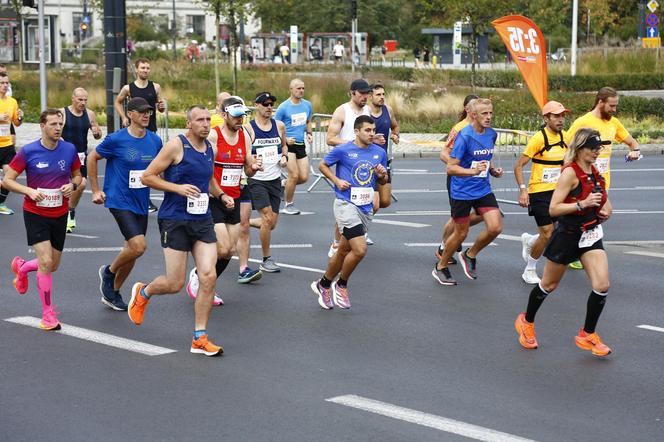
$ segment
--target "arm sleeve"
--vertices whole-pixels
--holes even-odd
[[[284,122],[285,113],[285,109],[282,102],[282,104],[277,109],[276,113],[275,114],[275,120],[278,120]]]
[[[455,140],[453,149],[450,156],[453,158],[460,160],[464,155],[466,147],[467,141],[465,136],[461,133],[458,133]]]
[[[72,154],[74,159],[70,170],[73,171],[79,170],[81,168],[81,164],[80,159],[76,151],[76,149],[72,144]]]
[[[341,149],[337,148],[333,149],[324,157],[323,161],[324,161],[326,165],[331,166],[335,165],[340,159],[340,153],[342,149]]]
[[[114,138],[112,134],[108,134],[100,144],[96,146],[96,150],[99,155],[107,159],[113,157],[113,152],[112,145],[114,140],[112,139]]]
[[[615,121],[616,131],[616,140],[621,142],[623,141],[631,135],[618,119],[614,117]]]
[[[543,147],[543,139],[541,131],[534,134],[529,140],[522,154],[532,159],[536,153]]]

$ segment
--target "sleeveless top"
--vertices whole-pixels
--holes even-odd
[[[251,120],[250,123],[254,131],[255,138],[252,144],[252,155],[262,158],[263,171],[257,171],[251,179],[262,181],[269,181],[279,179],[281,175],[281,168],[279,164],[282,152],[282,141],[278,129],[276,121],[271,118],[271,130],[265,131],[259,128],[255,120]]]
[[[77,152],[82,153],[87,153],[87,139],[88,131],[91,126],[87,111],[86,109],[81,116],[76,116],[70,111],[68,107],[65,107],[65,115],[66,117],[65,124],[62,130],[62,139],[71,143],[76,147]],[[85,160],[81,160],[82,163]]]
[[[375,132],[383,134],[385,139],[386,140],[384,144],[380,144],[374,143],[382,148],[387,151],[389,141],[389,137],[391,128],[391,117],[389,113],[388,109],[386,105],[381,105],[381,113],[378,117],[371,115],[375,123],[376,127]]]
[[[139,88],[133,81],[129,85],[130,92],[129,94],[130,98],[134,98],[139,97],[143,98],[147,101],[149,105],[153,107],[153,112],[150,118],[149,122],[148,129],[153,132],[157,132],[156,114],[157,110],[156,104],[157,102],[157,95],[156,90],[152,81],[148,79],[148,85],[144,88]]]
[[[370,115],[370,109],[366,104],[362,109],[360,114],[356,114],[349,103],[344,103],[342,106],[344,110],[344,123],[340,132],[339,135],[340,138],[345,141],[355,141],[354,123],[356,119],[359,115]]]
[[[605,179],[601,175],[594,165],[591,165],[591,174],[587,174],[575,161],[563,167],[563,170],[569,167],[573,169],[580,183],[568,194],[563,203],[576,203],[585,199],[592,193],[602,193],[602,198],[599,207],[588,207],[582,210],[558,217],[559,224],[563,226],[568,230],[581,231],[589,230],[599,223],[599,219],[597,215],[606,202],[607,198]]]
[[[209,182],[213,174],[213,150],[209,141],[205,139],[206,151],[200,152],[196,150],[182,133],[179,137],[183,145],[183,157],[180,163],[170,165],[164,172],[164,179],[175,184],[190,184],[196,186],[200,191],[202,200],[208,198]],[[164,200],[159,210],[158,219],[164,219],[182,221],[191,221],[211,219],[210,207],[203,213],[197,214],[192,212],[190,206],[198,203],[191,198],[185,197],[173,192],[164,192]]]
[[[214,163],[214,175],[215,179],[220,185],[223,192],[234,199],[240,198],[240,183],[244,169],[244,165],[246,158],[245,135],[245,130],[241,129],[238,133],[238,139],[236,143],[232,145],[227,142],[222,133],[220,126],[213,128],[217,133],[217,153]]]

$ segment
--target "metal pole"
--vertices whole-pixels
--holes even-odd
[[[173,0],[172,3],[172,7],[173,19],[172,23],[173,43],[173,61],[177,61],[176,41],[177,33],[176,7],[176,5],[175,0]]]
[[[587,44],[589,44],[590,34],[590,26],[591,14],[591,10],[592,9],[588,8],[587,27]]]
[[[351,43],[351,61],[352,71],[354,74],[355,70],[355,53],[357,26],[357,19],[353,17],[351,29],[352,34]]]
[[[573,0],[573,6],[572,29],[571,54],[571,75],[574,76],[576,75],[577,55],[577,44],[578,22],[578,0]]]
[[[39,39],[39,66],[40,88],[40,103],[41,111],[45,110],[47,106],[47,81],[45,60],[46,56],[45,51],[45,35],[44,12],[44,0],[39,0],[38,17]]]

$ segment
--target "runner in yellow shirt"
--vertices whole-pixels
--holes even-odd
[[[220,92],[217,97],[215,112],[211,116],[211,129],[217,126],[222,125],[224,120],[221,116],[222,109],[222,104],[226,99],[231,97],[231,94],[227,92]]]
[[[0,166],[5,174],[9,168],[9,164],[16,154],[16,152],[11,131],[11,124],[17,127],[22,124],[23,112],[19,109],[17,101],[13,98],[7,95],[10,84],[9,79],[6,74],[0,73]],[[15,212],[6,206],[5,202],[9,192],[4,186],[3,188],[0,181],[0,214],[11,215]]]
[[[538,235],[522,234],[522,256],[526,264],[522,277],[527,284],[537,284],[541,281],[537,275],[536,268],[537,262],[541,255],[553,232],[555,219],[550,216],[549,211],[550,202],[560,174],[560,169],[571,138],[568,133],[563,130],[565,119],[565,114],[571,112],[560,103],[555,101],[548,101],[541,110],[545,124],[543,128],[532,136],[514,168],[515,179],[520,189],[519,204],[523,207],[528,207],[528,214],[534,217],[539,231]],[[526,187],[523,176],[523,169],[530,160],[533,161],[528,187]]]
[[[618,119],[614,116],[616,112],[619,101],[618,91],[610,87],[603,87],[597,93],[594,106],[591,111],[575,120],[569,130],[570,137],[573,137],[576,132],[581,128],[591,128],[599,131],[602,140],[608,140],[614,142],[621,142],[625,144],[629,147],[630,151],[627,156],[628,161],[638,160],[640,156],[639,146],[637,142],[629,133]],[[606,181],[606,189],[609,190],[610,184],[610,166],[612,150],[612,144],[603,147],[595,165]],[[570,268],[579,269],[583,268],[580,262],[577,261],[570,264]]]
[[[459,120],[450,131],[445,146],[441,149],[440,160],[447,164],[451,153],[454,146],[454,142],[458,133],[467,126],[472,123],[472,114],[469,110],[473,100],[477,99],[480,97],[472,94],[466,96],[463,103],[464,108],[459,116]],[[454,229],[454,224],[451,217],[444,226],[443,230],[441,243],[435,251],[436,258],[440,261],[443,251],[445,242],[452,233]],[[483,221],[483,218],[475,213],[471,213],[470,218],[470,226],[473,226]],[[447,180],[448,198],[451,185],[451,176],[447,174]],[[456,259],[452,257],[447,264],[457,264]]]

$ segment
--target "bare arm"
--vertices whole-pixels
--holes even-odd
[[[6,167],[5,170],[4,178],[2,182],[2,187],[12,192],[21,194],[26,195],[34,201],[38,202],[44,199],[45,195],[41,192],[36,189],[34,189],[19,183],[16,180],[19,175],[20,175],[17,171],[10,167]]]
[[[334,183],[335,186],[341,190],[345,190],[350,187],[350,183],[344,180],[339,179],[332,171],[328,165],[324,161],[320,161],[319,166],[319,171],[329,180]]]
[[[521,155],[521,156],[516,163],[514,169],[514,174],[516,182],[519,188],[519,205],[526,208],[529,204],[529,198],[526,185],[523,178],[523,167],[530,161],[530,157],[526,155]]]
[[[209,134],[208,137],[209,142],[210,142],[215,149],[215,159],[216,157],[216,147],[218,139],[218,134],[216,130],[217,129],[211,129]]]
[[[161,88],[159,84],[155,83],[154,82],[154,86],[157,97],[156,106],[158,111],[162,113],[165,111],[166,105],[161,93]]]
[[[598,207],[601,200],[601,193],[592,193],[585,199],[581,201],[570,203],[565,203],[564,200],[569,194],[579,183],[576,174],[572,168],[567,168],[562,172],[552,196],[549,210],[551,217],[558,217],[571,214],[576,212],[580,209],[585,209],[589,207]]]
[[[96,149],[94,149],[88,154],[86,163],[88,172],[88,180],[91,186],[92,196],[92,202],[96,204],[103,204],[105,200],[105,193],[100,190],[98,180],[98,161],[102,159],[103,157],[97,153]]]
[[[447,163],[447,174],[451,176],[477,176],[489,167],[488,162],[480,162],[477,169],[468,168],[464,168],[460,166],[460,160],[452,157],[450,157]]]
[[[90,121],[91,129],[94,139],[99,140],[102,136],[102,132],[100,127],[97,121],[95,112],[91,110],[87,109],[88,115],[88,117]]]
[[[286,167],[288,159],[288,145],[286,140],[285,125],[283,122],[276,120],[278,130],[282,143],[282,155],[280,159],[280,167]]]
[[[142,176],[141,181],[146,185],[154,189],[178,194],[187,197],[199,197],[201,191],[196,186],[189,184],[177,184],[167,181],[160,176],[170,165],[179,163],[183,157],[183,148],[182,143],[178,138],[174,138],[165,144],[156,157],[148,166]]]
[[[344,114],[343,107],[339,106],[334,112],[332,118],[328,127],[326,138],[326,143],[330,146],[334,147],[345,143],[345,141],[340,138],[339,135],[343,126],[343,118]]]
[[[129,85],[124,85],[117,97],[115,101],[114,106],[116,112],[119,116],[121,121],[122,126],[125,127],[129,125],[129,122],[126,115],[124,111],[124,103],[129,95]]]
[[[400,136],[400,129],[397,121],[393,111],[392,110],[389,106],[387,106],[388,112],[390,116],[391,132],[390,137],[395,144],[399,144]]]
[[[250,137],[247,133],[244,138],[245,140],[245,148],[246,152],[244,168],[245,173],[249,178],[255,175],[256,171],[263,170],[262,163],[262,157],[255,160],[252,154],[252,145]]]

